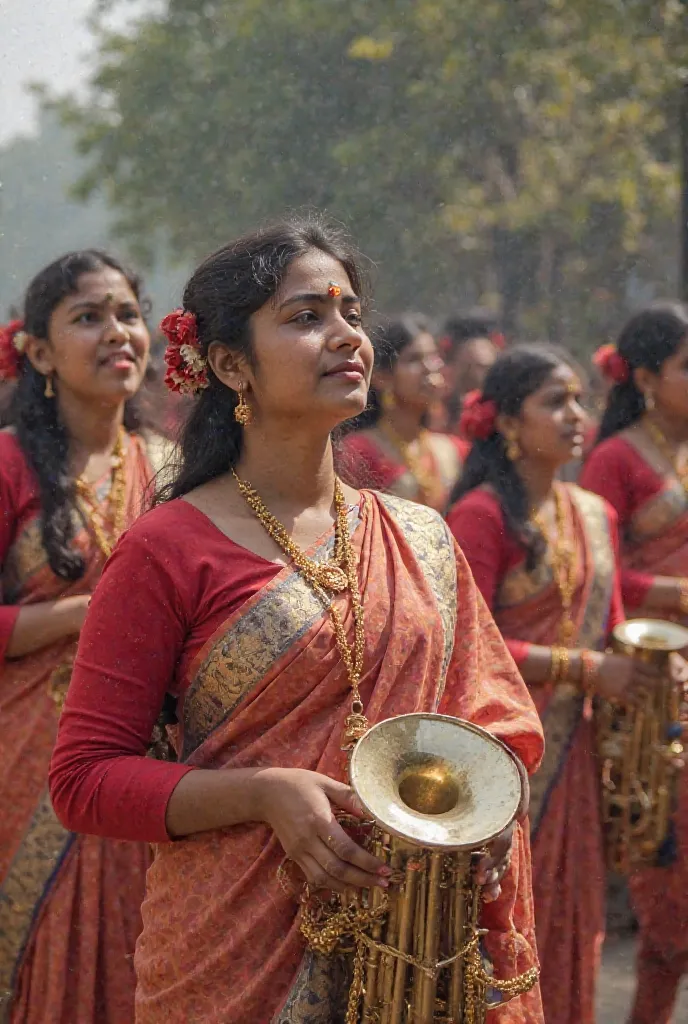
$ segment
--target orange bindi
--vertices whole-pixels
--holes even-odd
[[[330,298],[337,298],[341,296],[342,292],[342,288],[334,282],[329,282],[327,293]]]

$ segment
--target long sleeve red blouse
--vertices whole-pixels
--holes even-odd
[[[580,479],[581,486],[602,496],[616,511],[620,531],[623,538],[635,512],[650,499],[662,490],[665,482],[640,455],[633,445],[617,435],[607,439],[594,448],[584,465]],[[621,577],[624,603],[631,608],[641,607],[654,580],[654,575],[627,567],[622,564]]]
[[[123,537],[106,566],[88,610],[51,766],[51,796],[57,815],[72,830],[156,843],[169,841],[165,820],[168,800],[182,777],[191,769],[186,765],[149,759],[145,754],[166,694],[182,696],[189,666],[209,638],[230,615],[280,571],[281,565],[265,560],[231,541],[202,513],[184,500],[176,500],[139,519]]]
[[[477,585],[494,615],[498,588],[506,574],[524,561],[524,550],[506,528],[502,508],[494,493],[481,488],[471,491],[452,507],[448,516],[448,524],[467,559]],[[621,592],[620,575],[616,572],[610,608],[609,631],[625,619]],[[523,665],[532,644],[522,639],[503,637],[517,665]],[[618,565],[618,537],[615,512],[609,507],[608,512],[613,546],[616,552]]]

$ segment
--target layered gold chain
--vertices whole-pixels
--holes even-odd
[[[112,454],[112,472],[110,493],[107,499],[107,514],[102,513],[102,504],[98,498],[94,487],[81,476],[74,483],[82,511],[98,547],[107,559],[110,555],[125,526],[126,501],[125,431],[121,427]],[[106,519],[111,525],[111,530],[106,529]]]
[[[443,491],[442,482],[438,471],[430,469],[423,463],[424,455],[431,466],[434,465],[434,455],[430,443],[430,431],[422,429],[417,440],[418,451],[414,452],[412,443],[406,442],[398,433],[384,416],[377,424],[379,430],[398,452],[402,460],[416,481],[423,498],[431,502],[436,501]]]
[[[577,580],[577,562],[575,545],[572,538],[567,537],[566,502],[563,485],[555,484],[553,490],[553,496],[555,511],[555,529],[553,537],[541,514],[536,512],[530,519],[542,533],[547,543],[548,554],[555,585],[559,591],[563,612],[560,624],[560,642],[565,646],[569,646],[575,631],[575,625],[572,619],[571,612]]]
[[[688,495],[688,464],[679,469],[676,455],[672,451],[669,441],[663,432],[656,423],[645,417],[642,422],[642,424],[655,446],[668,463],[685,491]]]
[[[359,687],[363,664],[365,639],[363,607],[359,587],[356,557],[351,542],[348,519],[348,511],[339,480],[335,480],[334,498],[336,513],[334,551],[332,561],[318,562],[308,557],[294,542],[283,525],[268,509],[252,485],[241,479],[232,469],[232,474],[240,492],[253,513],[269,535],[292,561],[312,588],[326,599],[338,649],[343,660],[352,694],[351,710],[346,722],[344,745],[348,748],[367,730],[368,723],[364,715]],[[331,595],[347,590],[350,592],[354,626],[353,648],[349,643],[341,614],[335,606]]]

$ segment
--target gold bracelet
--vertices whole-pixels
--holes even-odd
[[[551,670],[551,681],[557,683],[565,680],[568,675],[570,656],[567,648],[560,646],[553,646],[551,649],[551,657],[552,661]]]
[[[680,579],[679,609],[680,613],[685,616],[688,616],[688,579]]]
[[[591,697],[595,692],[599,671],[597,662],[592,651],[585,649],[580,651],[581,669],[581,688],[585,697]]]

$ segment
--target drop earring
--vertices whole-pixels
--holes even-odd
[[[655,407],[655,401],[653,393],[650,391],[644,393],[644,397],[645,411],[649,412],[653,411]]]
[[[381,392],[380,399],[382,410],[385,412],[389,412],[396,407],[396,401],[394,393],[391,389],[386,389]]]
[[[54,398],[55,394],[53,386],[52,375],[46,375],[46,381],[44,391],[44,396],[49,399]]]
[[[505,436],[506,448],[506,455],[510,462],[514,462],[520,458],[521,454],[521,450],[515,435],[511,434]]]
[[[237,423],[244,427],[252,421],[253,415],[251,409],[245,400],[243,383],[239,383],[238,400],[234,410],[234,416]]]

